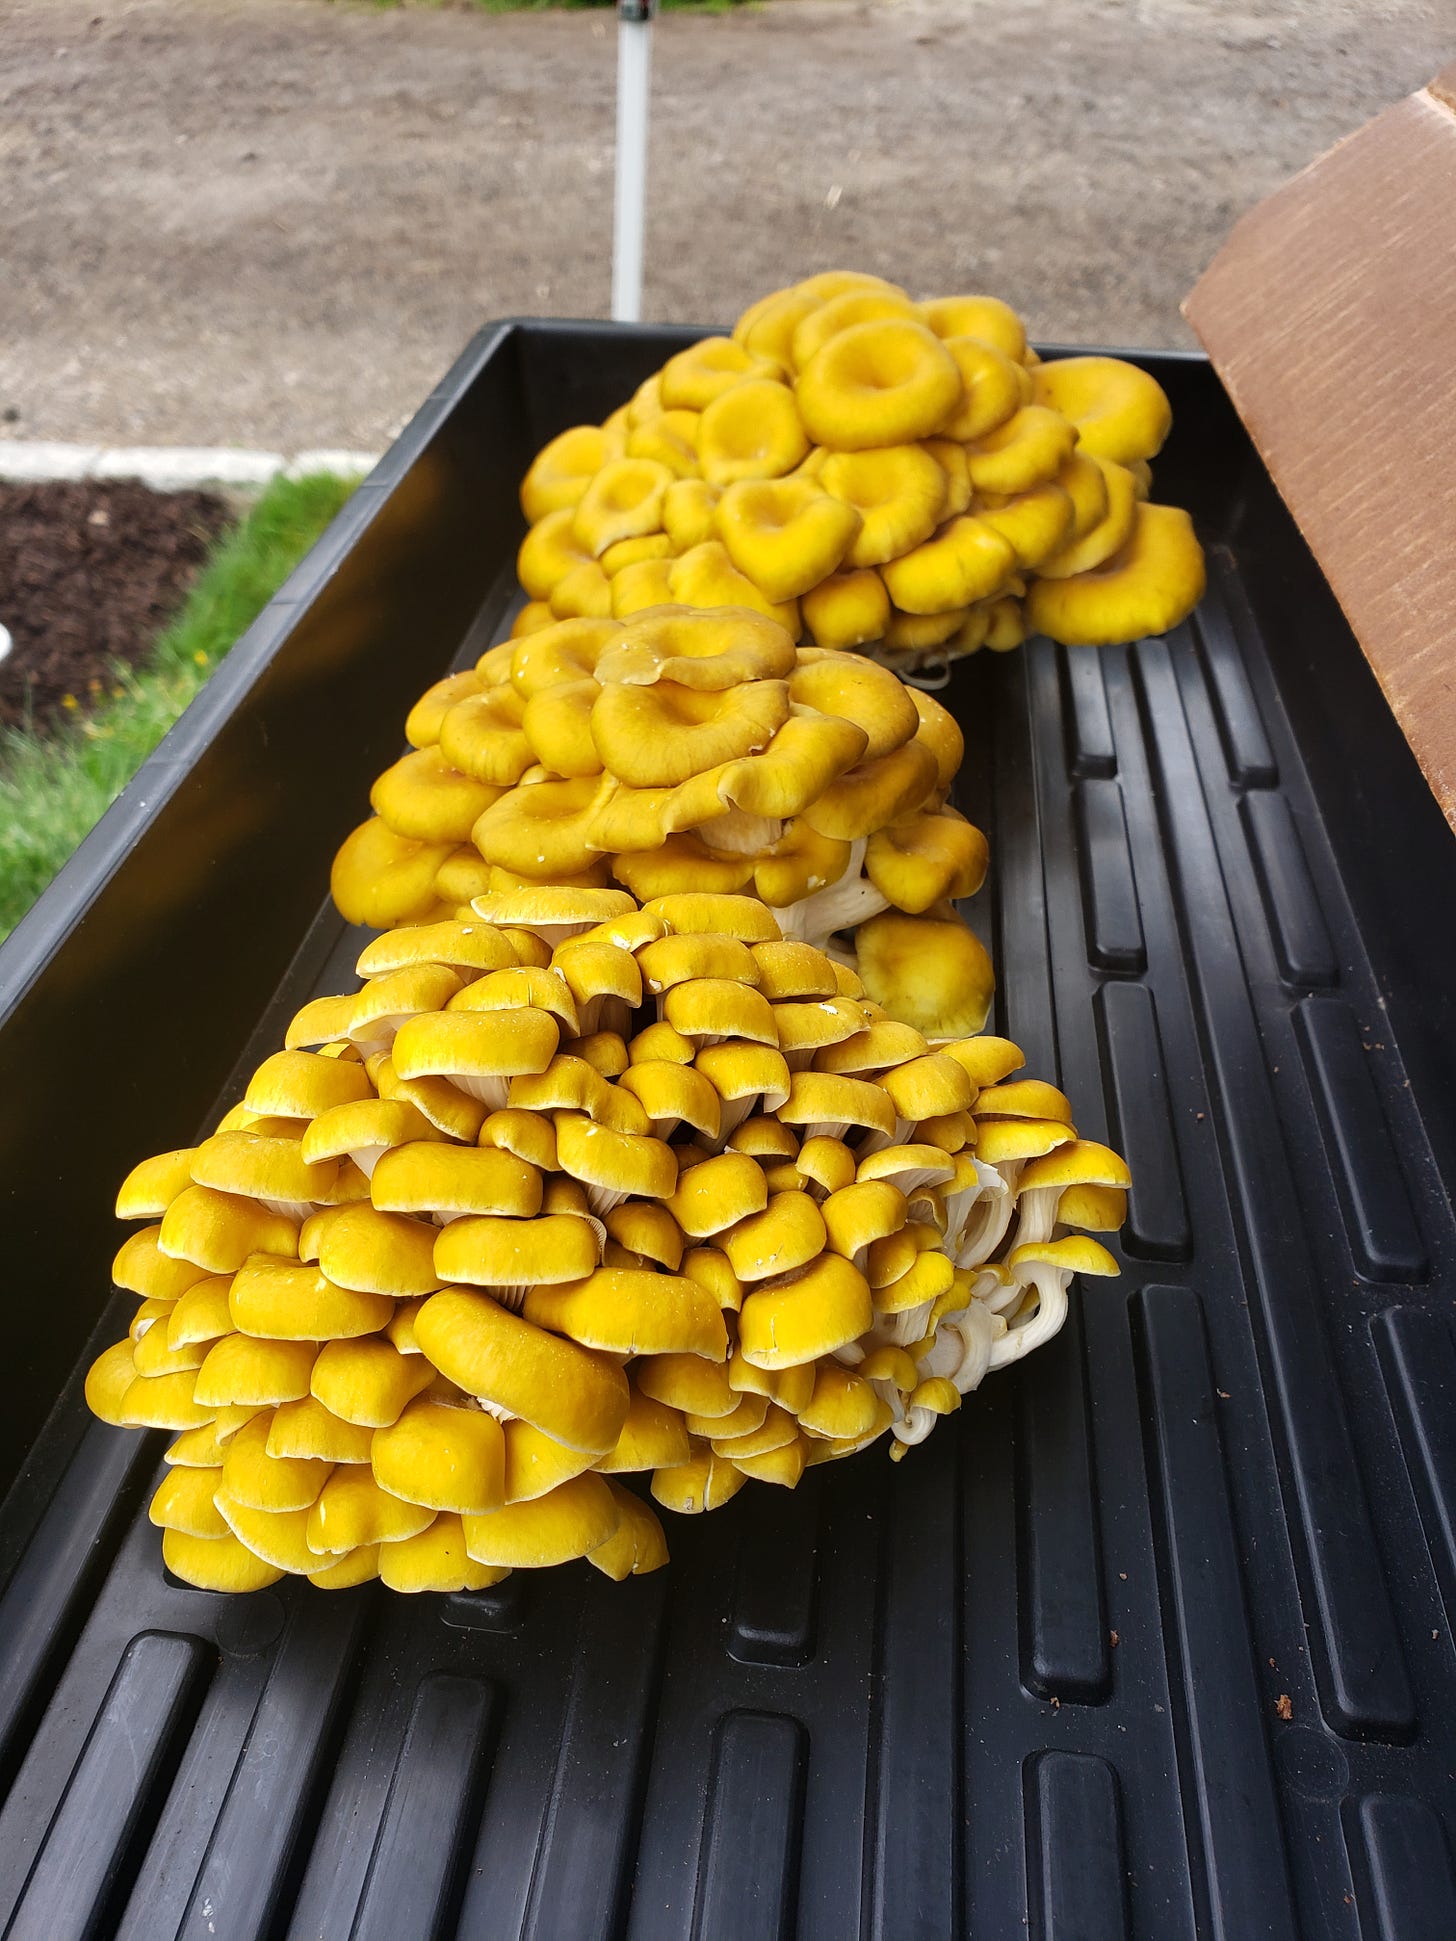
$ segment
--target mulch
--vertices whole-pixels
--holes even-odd
[[[75,707],[87,709],[113,686],[113,663],[142,661],[158,634],[178,610],[214,540],[233,518],[224,500],[201,490],[159,494],[132,480],[0,484],[0,624],[9,630],[14,645],[0,664],[0,723],[45,726]]]

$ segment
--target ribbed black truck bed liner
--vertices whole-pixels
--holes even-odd
[[[960,805],[990,833],[994,872],[972,911],[997,954],[998,1025],[1073,1096],[1083,1132],[1122,1147],[1136,1176],[1120,1281],[1084,1288],[1057,1343],[988,1384],[899,1467],[878,1450],[810,1474],[792,1495],[756,1484],[708,1519],[669,1518],[671,1568],[618,1587],[582,1564],[469,1597],[322,1594],[295,1583],[233,1601],[169,1582],[145,1510],[162,1444],[88,1422],[79,1372],[128,1312],[107,1290],[111,1192],[136,1156],[184,1141],[311,991],[341,988],[359,940],[319,907],[330,854],[398,745],[405,707],[451,661],[473,657],[508,620],[518,475],[545,436],[608,410],[690,333],[525,323],[485,332],[0,957],[0,1162],[5,1267],[0,1554],[0,1932],[9,1937],[588,1937],[1113,1937],[1452,1941],[1456,1740],[1456,1392],[1452,972],[1456,954],[1456,850],[1358,651],[1206,364],[1151,357],[1176,409],[1159,495],[1191,506],[1210,549],[1211,590],[1195,621],[1169,637],[1098,655],[1034,646],[961,664],[945,692],[968,736]]]

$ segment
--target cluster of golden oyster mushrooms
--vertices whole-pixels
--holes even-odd
[[[1012,308],[983,294],[913,302],[902,288],[868,275],[830,271],[768,296],[745,311],[730,337],[707,337],[673,357],[601,426],[574,426],[546,445],[527,474],[520,496],[530,530],[519,554],[518,574],[529,597],[522,630],[566,617],[623,617],[663,603],[755,607],[817,647],[862,650],[904,671],[1043,633],[1069,646],[1102,646],[1163,632],[1186,616],[1204,590],[1203,557],[1186,512],[1149,502],[1150,467],[1172,423],[1167,397],[1152,376],[1125,361],[1095,354],[1040,362]]]
[[[628,620],[572,618],[489,650],[474,669],[448,676],[424,695],[405,723],[412,749],[377,780],[370,798],[376,813],[344,842],[332,870],[334,900],[349,919],[376,927],[470,915],[472,898],[537,882],[584,888],[617,883],[643,901],[689,889],[752,894],[774,909],[781,933],[850,957],[873,999],[901,1020],[938,1035],[967,1034],[983,1026],[994,985],[989,957],[952,906],[979,888],[988,862],[985,837],[947,802],[965,745],[955,719],[937,701],[861,655],[798,646],[778,622],[747,608],[698,611],[668,605]]]
[[[103,1421],[176,1433],[151,1510],[171,1570],[204,1589],[248,1591],[293,1573],[327,1589],[483,1590],[511,1571],[584,1557],[616,1579],[666,1562],[663,1530],[631,1473],[680,1513],[719,1508],[751,1478],[784,1485],[887,1434],[898,1458],[985,1377],[1058,1331],[1071,1275],[1118,1271],[1093,1234],[1121,1226],[1129,1175],[1117,1154],[1076,1134],[1068,1101],[983,1028],[994,986],[989,958],[952,906],[985,876],[985,837],[948,804],[964,743],[952,716],[896,673],[1043,632],[1069,644],[1103,645],[1174,625],[1202,593],[1202,557],[1184,513],[1147,503],[1149,468],[1170,421],[1157,383],[1113,358],[1038,362],[1013,311],[987,296],[916,303],[879,279],[834,272],[764,299],[734,329],[675,357],[603,426],[571,429],[542,451],[524,482],[523,609],[510,640],[428,690],[407,718],[410,752],[381,776],[331,875],[341,913],[383,932],[359,958],[360,991],[309,1003],[210,1139],[141,1163],[122,1186],[117,1215],[149,1222],[121,1247],[114,1279],[141,1299],[130,1333],[92,1366],[86,1398]]]
[[[1076,1136],[1067,1100],[1051,1084],[1016,1077],[1022,1054],[990,1035],[930,1040],[868,999],[857,975],[809,942],[783,936],[770,908],[754,896],[678,892],[640,903],[623,889],[538,887],[485,894],[470,917],[394,928],[363,950],[359,992],[309,1002],[211,1138],[141,1163],[122,1186],[117,1213],[146,1223],[119,1250],[114,1279],[141,1297],[130,1334],[93,1364],[86,1398],[104,1421],[175,1432],[151,1511],[173,1572],[209,1590],[252,1590],[291,1572],[327,1588],[380,1579],[396,1590],[482,1590],[512,1570],[585,1558],[616,1579],[660,1566],[668,1552],[655,1511],[620,1478],[642,1474],[658,1504],[683,1513],[721,1507],[751,1478],[793,1487],[807,1466],[851,1454],[887,1432],[900,1456],[991,1371],[1022,1357],[1061,1326],[1071,1274],[1117,1271],[1092,1233],[1120,1225],[1129,1177],[1115,1153]]]

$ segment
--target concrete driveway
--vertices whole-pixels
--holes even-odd
[[[449,8],[389,11],[319,0],[0,0],[0,437],[377,448],[408,413],[482,319],[513,312],[603,315],[608,296],[615,48],[612,18],[582,12],[494,17]],[[658,319],[722,320],[782,280],[836,263],[872,268],[924,291],[983,286],[1019,305],[1043,337],[1154,345],[1188,342],[1177,302],[1238,212],[1382,105],[1426,80],[1455,50],[1433,7],[1410,0],[1023,0],[776,0],[730,17],[664,16],[657,28],[647,312]]]

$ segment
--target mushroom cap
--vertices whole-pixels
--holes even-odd
[[[464,1012],[534,1009],[549,1012],[570,1037],[579,1034],[580,1020],[575,993],[569,980],[556,968],[519,965],[477,977],[454,994],[443,1008]]]
[[[467,1546],[477,1562],[510,1568],[537,1568],[567,1562],[587,1554],[614,1535],[620,1516],[612,1491],[601,1477],[588,1473],[571,1478],[539,1497],[526,1502],[507,1505],[486,1516],[468,1516],[462,1519]]]
[[[556,1150],[554,1129],[549,1119],[537,1112],[508,1106],[490,1114],[482,1124],[478,1137],[479,1146],[509,1153],[527,1164],[544,1172],[556,1170]],[[482,1212],[498,1212],[507,1210],[497,1205],[461,1209]],[[526,1206],[522,1210],[529,1214],[539,1210],[539,1206]]]
[[[1072,1113],[1070,1102],[1059,1089],[1041,1080],[1024,1079],[982,1088],[975,1102],[976,1116],[1004,1116],[1055,1119],[1071,1125]]]
[[[197,1281],[174,1302],[157,1304],[167,1317],[165,1333],[168,1347],[175,1349],[200,1342],[209,1343],[232,1331],[233,1325],[227,1299],[232,1284],[230,1276],[213,1276]]]
[[[614,777],[635,787],[672,786],[713,767],[742,758],[766,746],[789,716],[788,686],[783,681],[763,679],[720,691],[692,689],[676,682],[660,681],[648,687],[615,685],[605,687],[591,710],[592,735],[604,764]]]
[[[821,488],[859,514],[862,523],[845,552],[845,565],[856,570],[878,567],[926,541],[947,512],[948,488],[946,474],[933,455],[920,444],[886,443],[874,448],[831,452],[818,474]]]
[[[920,914],[944,899],[971,896],[982,886],[989,860],[989,847],[982,832],[959,816],[943,811],[931,814],[918,813],[871,833],[866,849],[864,873],[892,906],[911,914]]]
[[[510,682],[517,694],[524,700],[557,687],[593,678],[601,654],[621,631],[615,619],[575,618],[557,621],[516,642],[511,651]]]
[[[696,1046],[666,1022],[659,1020],[645,1027],[633,1037],[628,1048],[630,1064],[634,1066],[640,1063],[663,1061],[689,1065],[694,1059]]]
[[[820,835],[835,840],[853,842],[919,808],[936,785],[936,765],[933,753],[917,737],[874,761],[863,761],[836,780],[804,812],[804,820]]]
[[[539,1326],[563,1333],[585,1346],[628,1355],[691,1352],[719,1362],[727,1356],[726,1330],[718,1304],[704,1288],[683,1276],[643,1269],[604,1267],[568,1286],[534,1289],[526,1297],[523,1314]]]
[[[460,1514],[483,1514],[501,1506],[505,1500],[505,1441],[500,1423],[477,1407],[449,1405],[422,1394],[410,1402],[394,1424],[374,1431],[370,1458],[375,1482],[394,1496],[432,1509]]]
[[[859,655],[802,648],[789,682],[791,701],[854,724],[867,738],[856,760],[875,760],[894,751],[915,736],[920,723],[912,694],[894,674]]]
[[[441,747],[433,745],[411,751],[384,771],[371,787],[370,802],[377,815],[398,835],[430,843],[466,841],[475,820],[496,798],[499,790],[490,784],[495,778],[460,772]],[[495,690],[458,704],[446,718],[447,726],[464,707],[490,707]]]
[[[660,531],[663,495],[676,473],[655,458],[622,456],[607,461],[589,482],[573,513],[571,536],[595,561],[615,542]],[[533,594],[536,589],[528,584],[522,574],[522,582]]]
[[[233,1501],[247,1508],[283,1512],[310,1509],[333,1470],[329,1461],[310,1458],[274,1457],[269,1451],[271,1412],[266,1410],[253,1417],[229,1440],[224,1451],[220,1478],[215,1478],[213,1488],[222,1487]]]
[[[1018,1180],[1018,1190],[1023,1193],[1040,1187],[1093,1185],[1126,1191],[1133,1183],[1126,1162],[1108,1147],[1093,1141],[1073,1139],[1028,1162]]]
[[[942,339],[960,374],[964,394],[959,409],[942,424],[947,439],[963,443],[980,438],[1005,423],[1024,402],[1023,386],[1024,374],[1018,362],[993,345],[974,335],[964,334]]]
[[[750,1156],[734,1152],[724,1152],[680,1172],[675,1190],[667,1206],[682,1232],[695,1239],[704,1239],[724,1231],[749,1215],[765,1210],[769,1198],[761,1167]]]
[[[682,1352],[643,1357],[632,1364],[633,1389],[664,1408],[705,1417],[727,1417],[736,1407],[740,1398],[730,1385],[725,1364]]]
[[[885,1265],[881,1263],[876,1274],[873,1298],[876,1313],[881,1316],[891,1316],[917,1309],[949,1292],[954,1284],[954,1266],[948,1257],[933,1244],[918,1252],[899,1275],[885,1280]],[[916,1230],[912,1227],[905,1232],[913,1234]],[[937,1241],[939,1236],[932,1234],[932,1242]]]
[[[209,1351],[195,1378],[194,1399],[199,1410],[213,1410],[235,1404],[259,1409],[295,1400],[309,1393],[312,1370],[319,1350],[316,1342],[303,1340],[282,1341],[255,1339],[238,1332],[220,1339]],[[196,1426],[188,1422],[177,1426]]]
[[[434,1248],[435,1268],[441,1280],[488,1288],[519,1288],[576,1280],[594,1271],[599,1255],[598,1237],[589,1221],[562,1213],[548,1213],[529,1219],[474,1214],[456,1219],[439,1231]],[[416,1317],[416,1333],[426,1354],[430,1353]]]
[[[975,1089],[964,1069],[957,1061],[936,1050],[882,1074],[879,1082],[892,1100],[899,1117],[913,1121],[969,1108],[975,1098]]]
[[[523,480],[520,492],[521,506],[528,522],[532,525],[551,512],[574,507],[609,455],[610,441],[599,426],[583,425],[569,428],[547,443],[537,454]]]
[[[1081,450],[1091,455],[1124,464],[1155,457],[1167,437],[1172,421],[1171,407],[1159,383],[1146,372],[1122,359],[1087,354],[1040,363],[1032,376],[1035,401],[1061,413],[1076,429]]]
[[[720,395],[751,377],[775,377],[778,367],[773,361],[755,356],[730,337],[712,336],[702,339],[667,360],[661,371],[661,398],[667,410],[684,409],[701,412]]]
[[[783,678],[795,668],[794,639],[773,620],[752,609],[730,607],[707,612],[670,604],[644,613],[630,621],[604,651],[598,663],[597,678],[603,685],[651,686],[662,680],[703,692],[723,692],[747,682]]]
[[[795,640],[802,625],[796,601],[773,602],[734,564],[721,540],[714,536],[687,550],[671,563],[668,575],[668,589],[671,603],[687,608],[753,610],[781,626]]]
[[[1039,570],[1069,542],[1075,525],[1075,508],[1071,498],[1054,479],[1021,493],[1005,496],[985,495],[978,507],[978,518],[1002,536],[1012,548],[1021,571]]]
[[[883,318],[915,316],[915,308],[903,292],[866,285],[842,291],[816,306],[797,324],[790,341],[790,354],[794,368],[803,369],[830,338],[852,325]]]
[[[337,1416],[311,1393],[270,1410],[268,1417],[267,1451],[270,1457],[316,1459],[328,1464],[369,1462],[373,1430],[365,1425],[348,1422]]]
[[[819,1189],[826,1197],[843,1189],[855,1181],[855,1157],[842,1140],[820,1134],[803,1140],[795,1165],[800,1176]]]
[[[686,982],[699,979],[729,980],[756,987],[760,982],[760,971],[749,946],[735,937],[694,932],[666,935],[642,947],[636,955],[646,990],[654,995]]]
[[[799,1413],[801,1427],[838,1441],[871,1434],[878,1418],[878,1398],[869,1381],[859,1374],[830,1359],[816,1365],[814,1388],[809,1404]]]
[[[739,1345],[746,1361],[764,1369],[778,1369],[812,1361],[852,1342],[873,1325],[874,1310],[868,1283],[847,1259],[827,1251],[811,1263],[782,1278],[763,1282],[746,1295],[739,1319]]]
[[[747,1216],[717,1240],[740,1282],[757,1282],[803,1268],[823,1251],[826,1243],[826,1224],[814,1199],[804,1191],[789,1191],[772,1194],[764,1210]]]
[[[395,1071],[392,1059],[385,1058],[376,1070],[375,1079],[382,1099],[407,1104],[420,1113],[427,1123],[450,1139],[468,1141],[475,1138],[486,1115],[486,1106],[443,1078],[402,1079]]]
[[[909,442],[938,432],[960,405],[962,386],[957,364],[934,334],[912,317],[888,317],[853,324],[829,337],[800,372],[794,389],[800,414],[813,440],[834,450],[849,451]]]
[[[890,1180],[869,1178],[840,1187],[828,1195],[821,1208],[829,1249],[862,1267],[871,1244],[903,1229],[908,1217],[908,1207],[904,1192]]]
[[[315,1557],[345,1554],[374,1543],[387,1544],[418,1535],[434,1521],[433,1509],[405,1501],[381,1488],[370,1471],[359,1465],[336,1468],[306,1516],[305,1543]]]
[[[886,1091],[879,1085],[848,1076],[814,1071],[800,1071],[790,1074],[790,1098],[779,1108],[779,1116],[787,1125],[850,1125],[865,1127],[888,1136],[894,1131],[895,1108]]]
[[[464,1391],[490,1401],[572,1448],[601,1455],[614,1446],[626,1416],[628,1389],[626,1378],[614,1363],[511,1313],[483,1294],[449,1288],[428,1300],[416,1319],[416,1334],[429,1361]]]
[[[128,1338],[105,1349],[91,1365],[85,1379],[85,1400],[90,1411],[102,1421],[119,1427],[123,1421],[122,1410],[127,1392],[136,1377],[132,1343]],[[211,1419],[203,1417],[202,1427]],[[199,1417],[205,1412],[198,1410]]]
[[[386,1546],[378,1544],[360,1546],[329,1561],[316,1560],[319,1567],[306,1572],[308,1582],[316,1588],[327,1591],[342,1591],[379,1578],[381,1558]],[[420,1539],[403,1539],[407,1542]]]
[[[441,1076],[470,1092],[478,1082],[540,1072],[546,1068],[556,1050],[560,1035],[558,1020],[546,1011],[523,1009],[477,1013],[434,1013],[417,1015],[404,1022],[396,1036],[391,1054],[395,1072],[404,1080]]]
[[[592,1453],[572,1450],[522,1419],[511,1419],[504,1424],[505,1469],[505,1502],[528,1502],[544,1495],[562,1483],[596,1465],[600,1459]]]
[[[826,650],[848,650],[880,639],[890,618],[891,603],[882,579],[872,567],[850,567],[829,575],[801,596],[803,626],[816,644]]]
[[[1132,472],[1105,459],[1093,458],[1086,461],[1099,471],[1104,482],[1105,512],[1083,532],[1047,554],[1037,563],[1038,576],[1048,579],[1066,579],[1101,566],[1124,548],[1133,533],[1140,496]]]
[[[634,919],[638,911],[635,901],[627,892],[608,888],[565,888],[544,883],[513,890],[499,890],[476,900],[477,913],[492,922],[528,931],[552,946],[608,922]]]
[[[113,1259],[111,1274],[114,1284],[149,1299],[176,1300],[191,1286],[205,1277],[210,1270],[189,1260],[164,1254],[160,1248],[161,1226],[152,1226],[129,1236]],[[199,1191],[190,1187],[184,1189],[184,1194]],[[248,1207],[248,1202],[238,1202],[239,1206]],[[234,1267],[219,1271],[233,1272]]]
[[[665,1206],[655,1202],[629,1201],[610,1209],[605,1216],[606,1231],[622,1248],[656,1262],[673,1275],[680,1266],[684,1249],[683,1235]],[[680,1072],[682,1068],[668,1067],[669,1071]]]
[[[983,1088],[998,1084],[1025,1065],[1025,1054],[1009,1039],[983,1033],[938,1045],[937,1050],[960,1063],[976,1087]]]
[[[906,1196],[922,1185],[941,1186],[951,1181],[955,1173],[955,1162],[941,1147],[922,1142],[912,1142],[886,1147],[861,1159],[857,1169],[857,1179],[862,1182],[892,1182]]]
[[[797,1486],[807,1462],[808,1446],[805,1438],[798,1436],[778,1449],[755,1456],[735,1456],[731,1459],[740,1471],[754,1480],[773,1483],[791,1489]]]
[[[690,1415],[683,1418],[690,1433],[708,1438],[719,1453],[732,1453],[726,1446],[761,1429],[768,1416],[771,1401],[763,1394],[747,1392],[741,1395],[737,1405],[728,1415],[719,1417]]]
[[[424,917],[436,904],[435,875],[455,845],[450,842],[423,842],[396,834],[383,820],[375,816],[355,829],[338,849],[331,867],[330,885],[333,901],[347,922],[379,929]]]
[[[1122,550],[1098,568],[1063,579],[1037,579],[1027,591],[1026,612],[1030,626],[1065,645],[1107,645],[1166,632],[1185,618],[1203,595],[1206,571],[1202,551],[1188,516],[1182,509],[1138,502],[1131,539]]]
[[[372,1097],[372,1087],[361,1065],[303,1050],[283,1050],[265,1059],[249,1081],[243,1102],[249,1111],[264,1115],[312,1120],[331,1108]],[[165,1154],[143,1165],[155,1170],[163,1161],[172,1163],[167,1178],[176,1177],[179,1154]],[[146,1177],[159,1184],[160,1176],[152,1169]],[[174,1191],[157,1211],[164,1211]],[[186,1181],[181,1179],[174,1190],[180,1191]],[[118,1217],[133,1217],[119,1212]]]
[[[1057,1204],[1058,1223],[1101,1232],[1117,1231],[1124,1223],[1127,1213],[1127,1193],[1124,1189],[1092,1184],[1078,1184],[1065,1188]]]
[[[988,1165],[1039,1157],[1072,1140],[1075,1136],[1073,1129],[1056,1120],[1020,1118],[978,1121],[976,1151],[978,1159]]]
[[[543,888],[590,870],[599,859],[586,837],[601,785],[598,776],[580,775],[563,780],[539,780],[520,784],[485,811],[473,827],[472,839],[484,858]]]
[[[681,1514],[696,1514],[722,1507],[743,1487],[746,1477],[706,1445],[700,1445],[686,1463],[654,1471],[651,1486],[653,1497],[664,1506]]]
[[[320,1269],[336,1287],[397,1299],[416,1298],[436,1291],[440,1284],[433,1267],[433,1249],[437,1228],[395,1212],[380,1211],[367,1202],[331,1209],[317,1238],[317,1259]]]
[[[601,769],[601,762],[590,734],[590,710],[600,690],[598,682],[587,678],[536,693],[526,701],[520,728],[535,761],[549,766],[554,774],[568,779],[597,775]]]
[[[793,1131],[769,1115],[758,1115],[745,1121],[736,1128],[727,1142],[728,1148],[761,1159],[766,1157],[785,1159],[797,1158],[800,1143]]]
[[[1007,538],[970,513],[952,519],[925,541],[883,564],[880,570],[894,605],[908,615],[935,615],[955,612],[998,592],[1016,570],[1016,555]]]
[[[165,1474],[149,1504],[149,1520],[158,1528],[176,1530],[200,1539],[216,1539],[231,1534],[212,1500],[219,1471],[179,1467]]]
[[[584,1112],[595,1121],[621,1133],[644,1135],[650,1130],[645,1111],[630,1093],[610,1083],[591,1063],[573,1053],[558,1053],[542,1073],[523,1075],[512,1082],[510,1097],[511,1106],[538,1112]]]
[[[914,916],[888,909],[859,925],[855,939],[858,968],[868,994],[897,1020],[914,1026],[930,1038],[967,1036],[983,1026],[994,991],[994,972],[984,947],[957,917],[932,913]]]
[[[723,1312],[737,1312],[741,1307],[743,1288],[725,1256],[711,1245],[687,1251],[681,1262],[681,1273],[708,1291]]]
[[[261,1136],[248,1130],[214,1134],[195,1149],[190,1167],[195,1185],[260,1201],[280,1214],[314,1202],[328,1192],[337,1175],[337,1162],[326,1160],[310,1163],[303,1157],[298,1139]],[[167,1219],[164,1215],[162,1245],[167,1246]]]
[[[676,553],[670,552],[662,556],[639,560],[623,566],[612,575],[610,582],[611,611],[615,619],[626,621],[641,613],[674,603],[672,573]],[[640,544],[646,542],[622,542],[626,544]]]
[[[664,1141],[648,1135],[618,1132],[583,1115],[564,1111],[555,1115],[559,1168],[574,1179],[602,1193],[663,1199],[672,1194],[677,1182],[677,1162],[673,1149]]]
[[[480,1592],[501,1581],[508,1571],[474,1561],[466,1551],[462,1519],[450,1513],[440,1513],[422,1533],[378,1546],[378,1575],[389,1589],[405,1593],[430,1592]]]
[[[663,517],[665,531],[675,552],[681,554],[714,537],[716,533],[715,513],[722,489],[703,479],[683,479],[674,482],[664,496]]]
[[[662,998],[664,1020],[689,1041],[732,1039],[748,1041],[777,1048],[779,1040],[774,1010],[758,990],[729,978],[703,976],[671,986]]]
[[[336,1287],[318,1267],[255,1255],[234,1276],[229,1297],[231,1316],[240,1333],[268,1340],[316,1342],[373,1334],[383,1327],[393,1313],[393,1301],[378,1293]]]
[[[678,407],[665,410],[649,420],[633,427],[627,435],[626,457],[652,460],[664,466],[674,479],[698,477],[696,449],[697,426],[700,414],[696,409]],[[603,560],[622,546],[629,546],[640,542],[627,537],[608,548]]]
[[[485,1215],[531,1218],[541,1210],[542,1180],[536,1167],[513,1153],[494,1146],[467,1148],[436,1141],[403,1144],[382,1155],[371,1179],[371,1196],[375,1209],[394,1214]]]
[[[723,488],[741,479],[777,478],[793,470],[807,454],[810,442],[793,393],[776,379],[760,377],[747,379],[719,395],[704,408],[698,425],[697,452],[704,479]]]
[[[787,1059],[807,1064],[812,1053],[856,1035],[866,1025],[862,1008],[855,999],[836,997],[775,1003],[772,1008],[781,1048]]]
[[[229,1532],[218,1538],[199,1537],[177,1529],[165,1529],[161,1540],[164,1566],[178,1579],[203,1590],[225,1593],[247,1593],[267,1588],[281,1579],[284,1570],[263,1560]]]
[[[851,857],[851,843],[818,833],[801,814],[787,821],[780,839],[753,866],[753,881],[759,897],[774,908],[788,908],[845,877]]]
[[[757,974],[756,981],[765,996],[773,1002],[800,999],[833,998],[839,994],[832,961],[821,951],[805,942],[789,939],[756,944],[750,947]]]
[[[807,592],[838,567],[861,528],[859,514],[844,501],[827,493],[814,479],[798,476],[771,480],[742,479],[728,486],[716,510],[716,528],[733,563],[772,601],[779,604]]]
[[[307,1379],[306,1393],[310,1393],[335,1416],[346,1422],[373,1429],[392,1425],[408,1402],[435,1379],[434,1370],[421,1354],[402,1354],[386,1339],[372,1337],[326,1343],[317,1355]]]
[[[937,765],[936,789],[942,795],[949,792],[964,759],[964,736],[954,716],[930,695],[916,687],[909,692],[919,720],[916,741],[933,754]]]
[[[587,1561],[618,1582],[629,1575],[646,1574],[665,1565],[668,1560],[666,1539],[654,1511],[627,1488],[617,1484],[608,1483],[619,1514],[618,1526],[612,1536],[589,1553]]]
[[[687,892],[661,895],[644,905],[644,911],[662,920],[668,932],[721,934],[749,943],[778,940],[781,933],[773,916],[756,898],[742,895]]]
[[[928,1048],[926,1038],[912,1027],[890,1019],[879,1019],[844,1041],[826,1047],[815,1056],[815,1069],[854,1076],[872,1075],[924,1055]]]
[[[1021,362],[1026,356],[1026,332],[1015,311],[1000,299],[982,295],[957,295],[923,301],[916,306],[919,316],[939,337],[950,338],[968,335],[987,342],[1015,361]]]
[[[1084,1275],[1116,1277],[1121,1271],[1116,1260],[1101,1244],[1085,1234],[1071,1234],[1057,1239],[1017,1246],[1008,1254],[1006,1263],[1013,1271],[1022,1267],[1045,1264],[1066,1272]]]
[[[1060,413],[1038,404],[1025,404],[1000,426],[967,445],[967,463],[972,483],[978,492],[1016,494],[1055,478],[1072,453],[1077,440],[1076,430]]]

